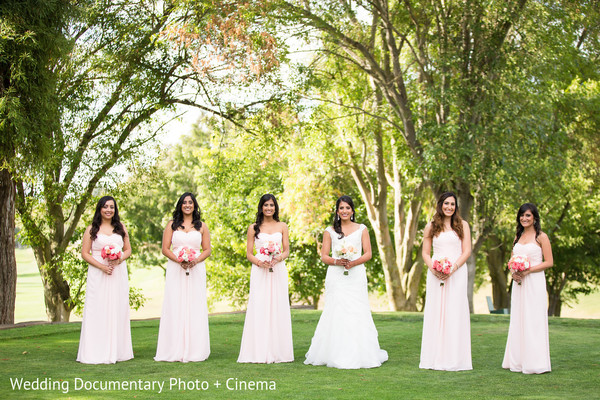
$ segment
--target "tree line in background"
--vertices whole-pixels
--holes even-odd
[[[136,265],[161,265],[160,236],[179,194],[188,190],[197,194],[213,238],[214,254],[207,265],[212,293],[242,305],[248,292],[249,267],[245,257],[245,232],[254,215],[259,196],[268,191],[276,195],[290,229],[292,252],[289,263],[292,300],[316,304],[321,293],[325,271],[317,256],[323,229],[330,223],[335,198],[344,192],[360,200],[359,216],[369,223],[376,255],[368,267],[371,287],[386,293],[391,310],[418,310],[423,298],[423,264],[420,253],[422,231],[442,190],[456,191],[462,216],[471,224],[474,251],[469,262],[470,292],[490,274],[496,308],[509,306],[510,279],[506,266],[514,237],[516,209],[524,202],[536,203],[553,247],[555,266],[546,272],[550,315],[560,315],[561,305],[579,293],[587,293],[600,282],[600,234],[598,182],[600,103],[600,16],[592,1],[464,1],[299,1],[261,0],[236,4],[226,2],[82,1],[67,9],[57,7],[39,28],[16,0],[1,6],[3,34],[0,50],[3,79],[0,127],[15,140],[2,142],[3,182],[12,182],[17,213],[42,273],[49,319],[66,320],[83,295],[85,268],[78,259],[76,242],[90,218],[84,215],[101,191],[115,192],[132,237]],[[59,39],[53,53],[30,53],[29,60],[40,74],[39,83],[49,97],[38,97],[49,120],[38,126],[26,102],[25,89],[18,83],[33,72],[19,70],[24,46],[40,39],[49,20],[56,24],[49,31]],[[167,150],[148,146],[162,129],[161,122],[179,104],[204,109],[207,117],[177,145]],[[308,63],[292,64],[286,45],[293,40],[312,53]],[[2,272],[12,270],[10,256],[2,256]],[[34,32],[32,42],[22,41],[25,31]],[[2,190],[2,205],[12,201]],[[57,2],[30,2],[56,6]],[[241,97],[242,88],[253,94]],[[3,279],[3,291],[11,283]]]

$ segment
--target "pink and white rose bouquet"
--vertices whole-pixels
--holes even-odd
[[[449,275],[453,270],[454,269],[453,264],[448,258],[444,257],[439,259],[434,259],[433,264],[433,268],[434,270],[446,275]],[[440,285],[440,286],[444,286],[445,281],[441,280]]]
[[[508,264],[509,271],[510,269],[512,273],[518,272],[522,272],[528,270],[530,267],[530,263],[527,256],[519,255],[513,255],[509,261]],[[521,285],[521,282],[518,282],[518,285]]]
[[[120,249],[114,245],[112,244],[108,244],[110,245],[103,246],[101,250],[101,257],[106,260],[112,261],[117,260],[122,256],[122,253]]]
[[[259,250],[259,253],[270,257],[270,261],[272,261],[275,256],[281,254],[281,248],[278,242],[272,241],[268,241],[262,245]],[[273,272],[273,271],[272,267],[269,267],[269,272]]]
[[[358,250],[351,244],[346,241],[347,240],[342,240],[333,250],[333,254],[334,258],[341,259],[352,260],[358,254]],[[348,275],[348,269],[344,268],[344,275]]]
[[[195,260],[197,258],[198,254],[196,250],[195,249],[185,246],[178,250],[178,251],[176,255],[179,262],[191,262]],[[189,275],[189,269],[186,269],[186,275],[190,276]]]

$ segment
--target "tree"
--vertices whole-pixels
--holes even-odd
[[[586,52],[576,50],[576,43],[587,41],[589,30],[583,29],[580,16],[593,13],[591,3],[573,10],[570,3],[556,7],[552,4],[501,0],[485,3],[470,1],[459,3],[420,1],[387,2],[275,1],[270,3],[276,16],[294,26],[301,26],[300,32],[320,43],[320,59],[312,65],[319,82],[337,80],[337,87],[333,97],[328,85],[316,92],[319,100],[340,106],[336,118],[363,118],[356,126],[361,149],[351,148],[348,157],[355,181],[369,210],[384,268],[391,308],[414,310],[416,306],[415,290],[421,277],[418,253],[415,249],[421,206],[444,190],[451,189],[457,193],[463,218],[470,222],[473,232],[473,254],[468,263],[472,289],[476,256],[494,225],[496,214],[491,197],[505,194],[492,191],[507,186],[507,182],[488,178],[502,169],[506,154],[523,154],[519,150],[523,140],[537,138],[545,144],[541,149],[542,163],[548,163],[554,151],[560,152],[565,129],[553,129],[547,114],[536,115],[534,108],[539,100],[557,91],[551,82],[557,75],[544,76],[553,63],[547,61],[564,51],[563,65],[567,66],[572,55],[585,59]],[[342,96],[336,92],[363,94],[363,101]],[[527,160],[516,158],[515,171],[527,167]],[[557,17],[556,10],[567,11],[563,19]],[[504,179],[512,179],[514,175],[503,173]],[[395,217],[390,220],[387,215],[390,209]],[[509,93],[526,95],[512,98]]]
[[[211,233],[212,256],[207,261],[207,271],[210,294],[210,301],[229,299],[235,307],[244,304],[247,298],[249,285],[249,265],[246,259],[246,232],[256,213],[256,206],[261,195],[270,192],[278,196],[282,189],[279,163],[275,160],[262,160],[263,150],[258,137],[242,134],[229,124],[220,127],[216,120],[205,119],[196,126],[190,134],[182,137],[179,143],[166,151],[155,167],[161,179],[152,179],[145,169],[139,169],[122,190],[131,194],[125,198],[124,216],[132,223],[132,241],[139,248],[145,249],[142,263],[148,266],[163,266],[165,260],[160,250],[163,229],[170,219],[177,200],[186,190],[195,193],[201,209],[202,219],[207,225]]]
[[[16,286],[15,233],[15,204],[16,198],[15,179],[19,176],[20,170],[26,166],[38,166],[44,156],[48,154],[48,147],[44,137],[38,134],[41,130],[56,123],[53,117],[57,111],[55,94],[56,74],[50,69],[52,61],[63,55],[65,44],[62,29],[69,11],[68,3],[57,1],[23,1],[5,0],[0,5],[0,275],[0,324],[14,324],[14,314]]]
[[[55,121],[38,132],[48,143],[52,155],[44,159],[43,168],[28,168],[16,178],[17,208],[29,242],[32,246],[44,285],[45,299],[49,320],[68,320],[73,304],[70,298],[70,286],[63,273],[63,256],[79,225],[84,211],[97,190],[112,190],[121,178],[117,169],[139,158],[162,130],[164,119],[180,105],[199,108],[236,122],[234,116],[247,111],[237,109],[240,103],[218,96],[217,88],[223,89],[226,84],[244,82],[246,86],[259,78],[267,84],[269,71],[276,67],[277,51],[273,37],[253,22],[254,15],[234,11],[231,4],[216,2],[199,4],[187,2],[128,1],[117,3],[105,0],[79,2],[65,32],[71,45],[69,55],[55,60],[51,67],[57,74]],[[235,67],[238,73],[234,76],[225,73]]]

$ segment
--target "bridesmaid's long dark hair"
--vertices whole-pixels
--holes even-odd
[[[275,207],[275,212],[273,215],[273,219],[279,223],[279,207],[276,199],[274,195],[266,193],[260,198],[258,206],[258,210],[256,214],[256,218],[254,226],[255,233],[254,235],[257,239],[260,232],[260,226],[263,222],[264,216],[262,209],[264,204],[269,200],[273,200]]]
[[[519,240],[524,230],[524,228],[520,222],[520,217],[527,211],[531,211],[534,218],[533,226],[536,233],[535,235],[535,239],[539,244],[538,237],[541,232],[541,225],[540,220],[539,213],[536,206],[532,203],[525,203],[519,208],[516,219],[517,225],[516,230],[516,234],[515,239],[513,243],[513,247]]]
[[[339,239],[342,239],[344,236],[341,226],[341,219],[338,214],[339,207],[341,202],[347,203],[351,208],[353,213],[350,219],[353,222],[355,222],[355,210],[352,198],[346,195],[342,195],[337,199],[333,225],[334,231],[339,234]]]
[[[102,222],[102,216],[101,212],[103,208],[107,201],[112,200],[115,207],[114,214],[111,220],[111,224],[113,227],[113,233],[116,233],[120,235],[124,238],[126,237],[126,233],[118,213],[118,209],[116,200],[110,196],[104,196],[98,201],[93,219],[92,221],[90,233],[92,241],[96,239]]]
[[[174,210],[173,215],[172,230],[176,232],[179,227],[183,227],[183,220],[184,218],[182,208],[183,203],[185,199],[188,195],[192,200],[194,205],[194,209],[192,213],[192,223],[195,229],[198,231],[200,230],[202,225],[201,218],[201,212],[195,196],[191,192],[186,192],[181,195],[176,205],[175,212]]]
[[[462,218],[460,217],[459,208],[457,197],[454,192],[443,192],[440,196],[437,202],[435,213],[431,223],[431,238],[432,238],[440,234],[444,229],[444,213],[442,207],[445,200],[450,197],[453,197],[455,201],[455,209],[453,214],[451,217],[451,227],[462,241],[464,234],[463,229]]]

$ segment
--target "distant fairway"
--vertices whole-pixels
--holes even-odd
[[[17,290],[15,317],[15,322],[40,321],[46,321],[47,317],[45,311],[42,282],[31,249],[16,249],[18,267]],[[164,286],[164,279],[163,270],[157,267],[149,269],[132,269],[130,277],[130,285],[140,288],[147,299],[146,305],[139,310],[131,310],[131,319],[158,318],[161,314]],[[575,304],[573,309],[563,305],[562,316],[569,318],[600,318],[600,290],[590,295],[579,297],[579,303]],[[484,284],[474,296],[475,314],[489,314],[485,296],[491,295],[491,284]],[[388,311],[385,296],[370,295],[372,310],[379,311]],[[220,312],[233,310],[226,301],[209,305],[209,312]],[[72,313],[70,321],[80,321],[81,317]]]

